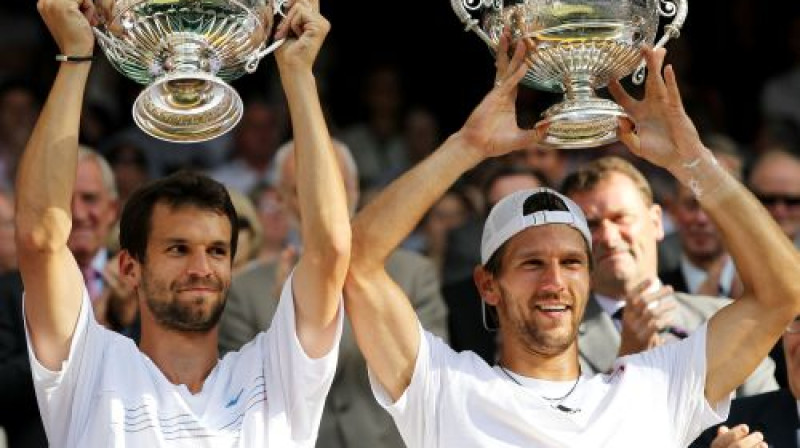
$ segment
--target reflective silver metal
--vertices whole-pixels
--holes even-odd
[[[612,101],[598,97],[594,90],[607,86],[609,80],[622,78],[634,72],[633,81],[640,84],[644,78],[644,65],[640,51],[643,44],[661,48],[670,38],[676,38],[688,12],[687,0],[451,0],[451,6],[468,31],[473,30],[496,53],[503,29],[508,28],[514,40],[529,39],[532,45],[526,60],[529,68],[522,83],[534,89],[564,93],[564,100],[542,112],[543,118],[535,125],[548,127],[542,146],[554,148],[586,148],[600,146],[617,141],[617,118],[627,116],[621,107]],[[661,17],[672,17],[671,23],[667,24],[659,41],[655,40]]]
[[[145,132],[159,139],[185,143],[209,140],[225,133],[238,123],[243,113],[242,101],[237,92],[227,83],[247,73],[255,71],[260,60],[279,46],[283,41],[269,42],[276,14],[282,15],[286,0],[94,0],[101,22],[94,29],[98,43],[113,66],[127,77],[147,86],[136,99],[133,108],[133,120]]]

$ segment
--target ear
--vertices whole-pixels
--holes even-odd
[[[136,290],[139,285],[141,277],[141,265],[127,250],[122,250],[119,254],[119,270],[122,281],[126,283],[129,288]]]
[[[474,268],[473,277],[476,287],[483,301],[484,301],[489,305],[495,306],[499,303],[501,295],[494,275],[484,269],[483,265],[479,265]]]
[[[649,215],[654,227],[655,231],[655,236],[657,241],[661,241],[664,237],[664,231],[662,215],[662,207],[658,204],[652,204],[649,209]]]

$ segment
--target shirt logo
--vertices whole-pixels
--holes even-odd
[[[225,407],[228,408],[229,408],[237,404],[243,392],[243,388],[242,388],[237,395],[228,402]]]

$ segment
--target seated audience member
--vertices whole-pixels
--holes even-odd
[[[659,345],[685,338],[697,329],[705,328],[705,322],[729,302],[709,297],[675,293],[671,287],[662,284],[657,275],[657,243],[663,236],[660,206],[655,202],[647,179],[631,164],[616,156],[598,158],[582,166],[566,178],[563,187],[564,193],[578,204],[584,212],[591,231],[593,254],[592,291],[578,332],[578,348],[583,372],[602,373],[611,371],[618,357],[641,352]],[[744,384],[738,393],[748,395],[773,390],[777,387],[773,374],[775,365],[766,358],[756,371]]]

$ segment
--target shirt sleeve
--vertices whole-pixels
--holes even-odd
[[[410,384],[398,400],[393,402],[390,396],[373,374],[369,371],[369,379],[373,393],[377,401],[393,418],[403,439],[407,446],[435,446],[437,422],[436,408],[438,408],[439,396],[438,392],[444,368],[437,368],[437,363],[443,359],[445,344],[440,339],[418,326],[420,334],[420,341],[414,369]]]
[[[717,403],[709,403],[705,397],[707,324],[703,323],[688,338],[678,342],[661,346],[657,349],[644,352],[636,357],[644,368],[653,368],[655,372],[664,372],[654,381],[661,381],[666,388],[667,400],[674,427],[674,433],[685,447],[700,435],[702,431],[727,419],[733,392],[726,398]]]
[[[291,434],[290,439],[305,446],[312,446],[317,434],[325,400],[333,380],[337,364],[344,312],[342,301],[340,296],[335,341],[330,351],[324,356],[314,359],[310,358],[303,349],[296,332],[292,273],[284,283],[277,310],[272,323],[266,334],[266,344],[268,397],[276,397],[283,401],[283,406],[274,407],[285,409]]]
[[[70,345],[68,357],[62,364],[60,370],[52,371],[43,366],[36,357],[31,342],[30,330],[25,322],[25,329],[34,385],[43,423],[49,440],[69,441],[69,428],[82,428],[88,425],[90,398],[97,392],[93,386],[97,381],[107,341],[106,332],[95,320],[88,294],[84,287],[80,311]]]

